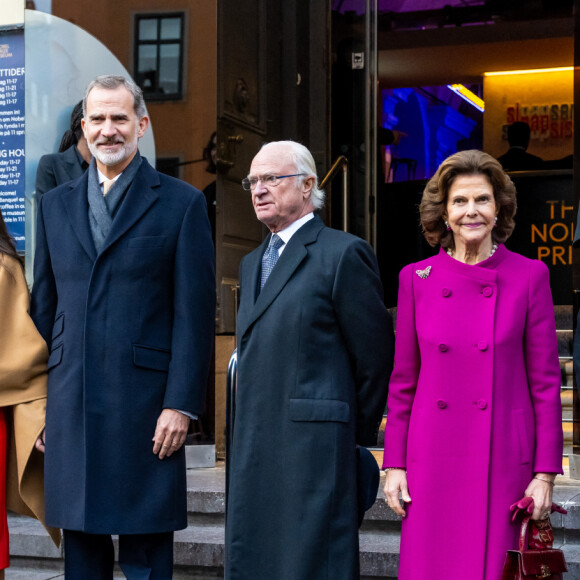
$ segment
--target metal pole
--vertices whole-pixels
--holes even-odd
[[[367,197],[365,211],[365,238],[370,245],[376,248],[376,195],[377,185],[376,181],[377,167],[377,107],[378,85],[377,62],[378,0],[366,0],[365,27],[365,69],[366,73],[365,100],[365,189]]]

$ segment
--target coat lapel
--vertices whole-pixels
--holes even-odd
[[[113,220],[112,225],[101,252],[101,255],[132,227],[149,209],[158,199],[159,195],[151,188],[160,186],[159,175],[148,163],[144,157],[141,166],[127,192],[125,198],[122,202],[117,214]]]
[[[268,246],[271,237],[270,233],[263,242],[247,261],[244,274],[251,283],[246,286],[251,296],[251,305],[253,307],[260,293],[261,267],[262,257]]]
[[[96,251],[90,230],[88,215],[88,203],[87,199],[88,177],[88,172],[85,172],[82,176],[70,184],[70,189],[63,194],[60,198],[70,221],[72,228],[79,240],[83,248],[93,262],[96,257]]]
[[[241,299],[236,319],[236,332],[241,338],[243,329],[247,328],[249,319],[251,317],[258,294],[261,269],[261,258],[269,242],[270,236],[267,236],[260,246],[254,250],[244,258],[241,264],[240,277],[240,281],[242,288]]]
[[[242,317],[238,335],[242,336],[252,325],[269,307],[291,278],[298,267],[307,258],[308,252],[306,246],[315,242],[320,231],[325,226],[319,217],[315,216],[295,233],[284,250],[264,287],[258,296],[246,322]],[[261,248],[262,252],[256,252],[256,257],[248,269],[249,282],[243,282],[246,289],[248,283],[257,286],[261,270],[261,258],[269,237],[268,237]]]

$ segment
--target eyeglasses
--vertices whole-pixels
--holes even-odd
[[[267,186],[274,187],[278,186],[281,179],[291,177],[307,175],[303,173],[298,174],[284,175],[280,176],[270,175],[265,175],[257,177],[244,178],[241,182],[242,186],[244,190],[249,191],[254,190],[260,180],[263,185]]]

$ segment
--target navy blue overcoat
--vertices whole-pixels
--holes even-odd
[[[119,209],[101,253],[96,252],[89,227],[87,197],[88,173],[43,195],[39,208],[32,305],[33,318],[50,349],[46,430],[45,481],[46,521],[52,526],[91,533],[118,534],[153,533],[186,528],[186,486],[184,449],[161,461],[152,453],[155,424],[164,407],[202,414],[214,333],[215,299],[214,252],[203,194],[185,183],[156,172],[144,159]]]
[[[243,259],[240,271],[241,299],[238,317],[238,374],[233,441],[228,459],[229,481],[226,520],[226,580],[354,580],[359,577],[356,445],[376,445],[378,428],[384,411],[393,357],[393,324],[383,302],[383,291],[374,254],[368,243],[352,235],[325,227],[317,216],[298,229],[285,248],[262,290],[258,295],[262,256],[270,238]]]

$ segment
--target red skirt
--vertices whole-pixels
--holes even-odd
[[[0,570],[9,567],[9,534],[7,521],[6,502],[6,464],[7,442],[6,422],[5,421],[4,410],[0,407]]]

